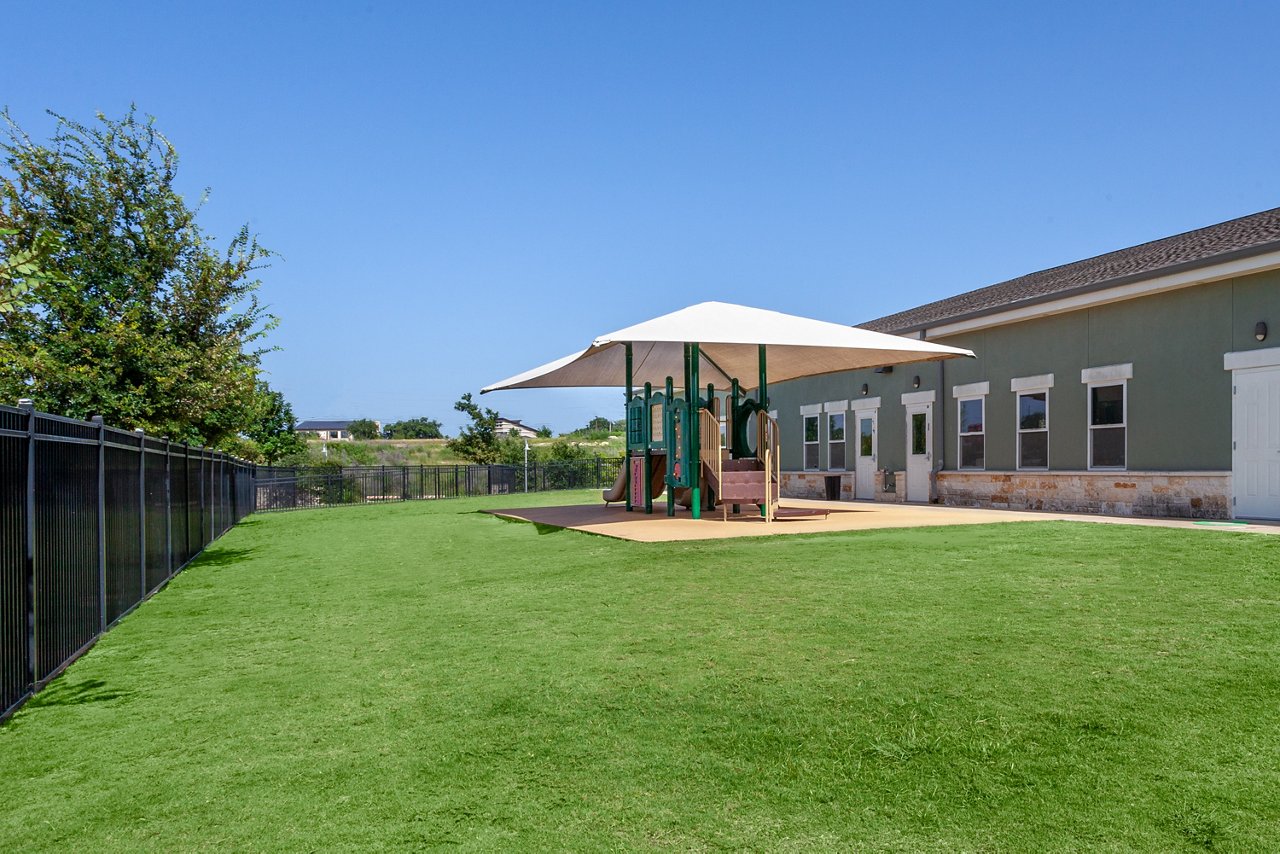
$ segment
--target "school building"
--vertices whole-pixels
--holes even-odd
[[[783,494],[1025,509],[1187,517],[1280,519],[1280,214],[1278,208],[992,285],[861,324],[866,328],[971,349],[978,358],[825,375],[772,385],[769,396],[783,435]]]

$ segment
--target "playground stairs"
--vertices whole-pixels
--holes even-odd
[[[721,463],[721,478],[718,484],[709,466],[704,467],[707,474],[708,484],[716,493],[716,503],[722,505],[751,504],[762,506],[766,499],[766,473],[763,462],[756,458],[724,459]],[[773,499],[772,516],[779,519],[818,516],[827,516],[827,510],[807,508],[782,508],[778,506],[778,491],[776,480],[772,490]]]
[[[716,484],[714,474],[709,477],[710,484],[720,502],[735,504],[763,504],[765,500],[766,473],[761,462],[753,457],[742,459],[727,459],[722,462],[721,482]]]

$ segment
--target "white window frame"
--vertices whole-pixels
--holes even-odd
[[[1088,432],[1086,468],[1091,471],[1127,471],[1129,462],[1128,451],[1128,382],[1133,376],[1133,363],[1126,363],[1085,369],[1081,373],[1081,380],[1086,386],[1086,428]],[[1124,464],[1120,466],[1095,466],[1093,462],[1094,430],[1099,429],[1115,429],[1124,428]],[[1122,422],[1118,424],[1093,425],[1093,388],[1098,387],[1106,387],[1120,385],[1122,389]]]
[[[991,388],[988,381],[953,386],[952,395],[956,402],[956,427],[957,431],[956,458],[956,470],[961,471],[986,471],[986,399]],[[982,431],[965,433],[960,431],[963,425],[962,410],[964,402],[979,399],[982,409]],[[983,452],[983,466],[963,466],[963,448],[964,438],[978,435],[982,436]]]
[[[986,467],[985,441],[986,435],[985,395],[970,395],[957,398],[957,455],[956,460],[957,470],[968,471],[984,471]],[[977,400],[980,404],[982,409],[981,431],[962,432],[963,422],[961,415],[962,408],[964,403]],[[963,447],[964,439],[972,436],[981,436],[983,448],[982,456],[983,462],[982,466],[964,465],[963,456]]]
[[[848,460],[847,456],[848,444],[848,421],[847,412],[843,411],[827,411],[826,416],[827,434],[826,438],[827,450],[828,471],[838,471],[842,472],[848,470]],[[836,444],[840,445],[844,448],[845,465],[839,468],[831,466],[831,447]],[[831,419],[838,416],[842,419],[842,427],[844,438],[838,441],[832,440],[831,435]]]
[[[801,406],[802,429],[800,434],[802,442],[802,450],[801,467],[803,471],[821,471],[821,442],[822,404]],[[815,419],[815,441],[807,440],[806,422],[810,418]],[[815,447],[815,464],[812,468],[808,464],[808,450],[811,445]]]
[[[1088,457],[1088,469],[1099,471],[1124,471],[1128,469],[1128,397],[1127,392],[1128,380],[1108,380],[1088,383],[1087,399]],[[1124,428],[1124,464],[1119,466],[1100,466],[1094,464],[1093,446],[1095,430]],[[1092,392],[1094,388],[1118,386],[1122,388],[1122,409],[1123,419],[1119,424],[1094,425],[1092,417],[1093,399]]]
[[[1019,471],[1049,471],[1050,415],[1050,387],[1041,387],[1039,388],[1025,388],[1017,390],[1015,394],[1015,429],[1016,433],[1015,452],[1015,468]],[[1045,424],[1044,428],[1024,429],[1021,425],[1021,396],[1036,394],[1045,394]],[[1045,466],[1027,466],[1023,464],[1021,449],[1024,434],[1045,433]]]

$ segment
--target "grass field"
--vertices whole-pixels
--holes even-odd
[[[646,545],[502,521],[475,511],[524,500],[507,497],[252,516],[116,629],[0,730],[0,848],[6,851],[677,849],[972,851],[1280,850],[1280,539],[1229,533],[1054,522]]]

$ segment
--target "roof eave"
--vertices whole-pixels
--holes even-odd
[[[1026,307],[1118,287],[1145,280],[1201,268],[1208,268],[1233,261],[1280,250],[1280,239],[1270,242],[1218,254],[1207,258],[1173,264],[1153,270],[1124,275],[1074,288],[1036,296],[962,313],[943,316],[924,323],[875,330],[897,335],[925,332],[932,328],[956,323]]]

